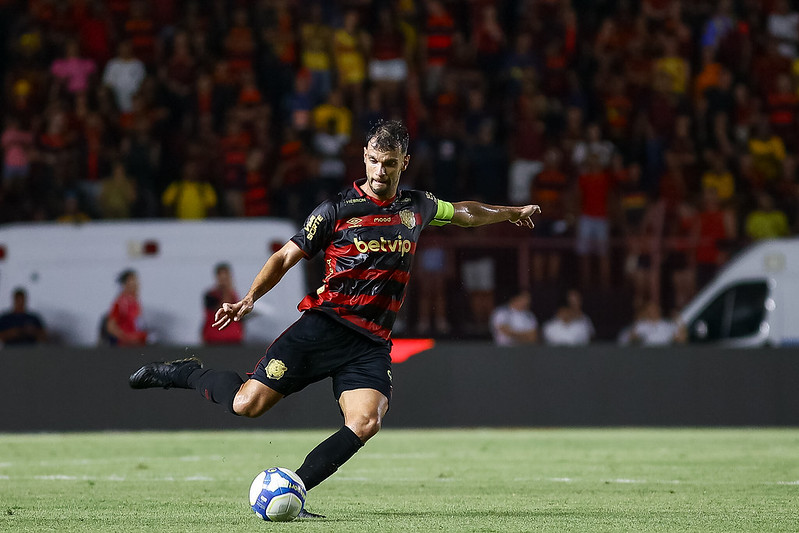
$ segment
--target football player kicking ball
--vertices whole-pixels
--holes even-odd
[[[130,386],[137,389],[158,387],[195,389],[206,399],[222,405],[234,415],[258,418],[286,396],[327,377],[332,378],[334,393],[344,417],[344,426],[311,451],[296,471],[309,491],[330,476],[379,431],[392,394],[390,350],[391,330],[404,297],[419,236],[424,227],[451,224],[468,227],[509,221],[519,226],[534,228],[532,216],[541,210],[535,204],[521,207],[493,206],[471,201],[452,203],[437,199],[432,193],[413,190],[398,190],[401,173],[409,166],[408,132],[400,121],[381,121],[368,133],[364,154],[366,176],[332,200],[323,202],[311,213],[302,229],[266,262],[241,301],[223,304],[216,313],[214,327],[221,329],[244,318],[253,308],[254,302],[271,290],[298,261],[325,251],[325,273],[322,287],[304,298],[297,307],[304,314],[271,345],[248,381],[233,371],[206,369],[197,358],[146,364],[130,376]],[[299,517],[322,516],[304,512]]]

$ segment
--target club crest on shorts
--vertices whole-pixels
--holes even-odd
[[[415,215],[410,209],[405,209],[399,212],[401,222],[409,229],[413,229],[416,225],[416,219]]]
[[[288,368],[283,362],[277,359],[271,359],[268,363],[266,367],[266,375],[269,379],[273,379],[278,380],[283,377]]]

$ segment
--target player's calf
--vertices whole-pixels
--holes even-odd
[[[199,359],[193,357],[169,362],[155,362],[144,365],[131,375],[129,379],[130,386],[135,389],[158,388],[173,388],[196,389],[206,399],[224,406],[230,413],[237,414],[233,406],[234,400],[244,381],[237,373],[230,371],[205,369]]]

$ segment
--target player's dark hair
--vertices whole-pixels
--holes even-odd
[[[380,119],[375,123],[366,136],[366,146],[371,145],[378,150],[383,151],[395,150],[399,149],[402,154],[406,154],[408,149],[409,141],[409,134],[407,129],[401,121],[397,120],[386,120]]]
[[[230,271],[231,267],[229,263],[225,262],[221,262],[216,265],[214,270],[215,274],[219,274],[221,270],[222,271],[225,270]]]
[[[15,298],[19,296],[22,296],[27,297],[27,291],[22,287],[16,287],[13,291],[13,297]]]
[[[117,283],[122,284],[126,283],[127,280],[132,276],[136,275],[136,271],[132,269],[126,269],[121,272],[117,277]]]

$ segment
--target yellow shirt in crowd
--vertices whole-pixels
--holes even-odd
[[[205,182],[201,182],[184,180],[171,183],[162,195],[162,204],[167,207],[173,207],[176,218],[181,219],[201,219],[208,216],[208,211],[217,205],[217,196],[212,186]]]

